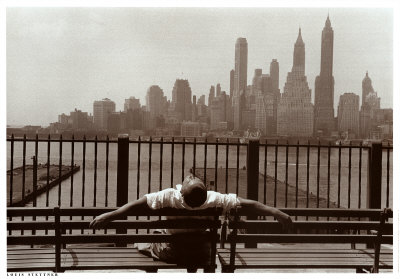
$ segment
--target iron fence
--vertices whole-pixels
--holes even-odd
[[[313,143],[284,143],[270,140],[241,142],[237,139],[177,138],[142,138],[130,139],[124,136],[118,139],[98,138],[89,139],[63,138],[52,138],[49,134],[48,138],[16,138],[12,136],[7,139],[8,146],[7,163],[7,206],[25,205],[30,206],[119,206],[129,200],[136,199],[144,194],[174,186],[182,181],[186,175],[192,172],[204,180],[210,189],[225,193],[234,193],[277,207],[321,207],[376,208],[392,206],[392,146],[375,143],[366,146],[361,143],[344,145]],[[28,165],[29,156],[32,156],[32,165]]]

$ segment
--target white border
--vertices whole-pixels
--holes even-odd
[[[169,0],[138,1],[130,0],[102,1],[87,0],[10,0],[1,2],[0,21],[5,24],[0,24],[0,30],[1,38],[6,38],[5,7],[22,7],[26,6],[39,7],[55,6],[60,7],[94,7],[98,6],[105,7],[311,7],[340,7],[344,8],[357,7],[385,7],[394,9],[394,19],[393,34],[394,42],[393,55],[394,59],[393,94],[394,124],[394,145],[393,162],[394,166],[393,171],[393,196],[398,197],[400,193],[396,186],[400,176],[397,171],[398,160],[397,151],[399,132],[398,121],[399,117],[398,104],[400,104],[399,68],[400,54],[399,32],[400,22],[400,11],[398,1],[392,0],[371,1],[361,0],[345,1],[341,0],[331,1],[315,1],[310,0],[294,1],[283,0],[259,1],[254,0],[242,1],[235,0],[231,1],[213,0],[215,1]],[[6,154],[5,128],[6,124],[6,59],[5,55],[6,49],[6,39],[1,39],[1,54],[0,109],[0,124],[2,128],[0,134],[0,154]],[[144,277],[148,278],[170,276],[174,278],[187,278],[189,274],[181,273],[177,274],[163,273],[155,274],[133,273],[88,273],[69,273],[57,275],[58,277],[67,278],[88,277],[107,278],[116,276],[120,278]],[[394,244],[394,274],[379,274],[379,278],[398,278],[399,274],[399,211],[398,204],[394,201],[394,231],[395,235]],[[250,276],[276,278],[300,277],[305,278],[320,278],[322,274],[314,273],[301,274],[301,273],[284,274],[270,273],[266,274],[258,273]],[[5,222],[0,222],[0,229],[3,238],[0,243],[1,270],[0,277],[5,278],[5,269],[6,250],[5,235],[2,233],[6,231]],[[206,278],[217,276],[221,278],[249,276],[249,273],[235,274],[193,274],[189,276]],[[0,165],[1,186],[6,180],[6,160],[2,159]],[[345,273],[338,275],[347,278],[364,278],[365,274]],[[329,274],[323,273],[324,278],[337,278],[338,274]],[[5,206],[1,210],[0,220],[5,220]],[[5,202],[5,187],[3,186],[0,198]]]

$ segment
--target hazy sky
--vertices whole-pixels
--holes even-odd
[[[293,48],[300,26],[306,51],[306,75],[314,98],[314,81],[320,70],[321,34],[329,11],[334,36],[335,111],[341,94],[351,92],[361,95],[361,83],[367,70],[381,101],[381,107],[392,107],[393,81],[393,14],[391,9],[363,8],[216,8],[24,8],[7,8],[6,21],[7,125],[47,125],[51,122],[56,122],[59,114],[68,113],[76,108],[92,113],[93,101],[107,97],[115,101],[117,110],[123,110],[124,99],[134,96],[141,99],[141,103],[145,106],[145,95],[148,88],[155,84],[159,85],[169,99],[176,78],[188,79],[194,95],[208,94],[210,86],[220,83],[223,90],[229,92],[229,71],[234,68],[234,52],[235,42],[238,37],[246,37],[248,42],[248,84],[252,79],[255,68],[262,68],[264,73],[269,73],[269,65],[272,59],[277,58],[280,65],[280,87],[282,92],[286,77],[292,66]]]

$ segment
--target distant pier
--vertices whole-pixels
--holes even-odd
[[[34,200],[34,198],[50,189],[80,170],[80,166],[76,165],[72,167],[64,165],[61,166],[61,177],[59,174],[59,165],[50,165],[48,170],[47,164],[39,164],[37,167],[37,187],[35,192],[34,189],[34,183],[33,179],[34,175],[34,169],[33,165],[25,165],[25,184],[23,183],[24,175],[24,171],[23,167],[14,168],[12,172],[13,174],[12,201],[12,206],[22,206]],[[10,206],[10,182],[11,170],[7,170],[7,206]]]
[[[308,193],[302,189],[297,188],[297,192],[295,186],[288,183],[286,193],[286,183],[275,178],[269,175],[265,177],[263,173],[259,173],[259,192],[258,196],[260,202],[264,202],[264,195],[266,204],[273,207],[275,202],[277,207],[307,208],[306,207],[336,208],[337,204],[332,201],[328,202],[326,198],[321,195],[319,198],[312,192]],[[217,175],[216,177],[214,168],[207,168],[205,181],[209,190],[213,190],[230,193],[236,193],[238,190],[238,196],[245,198],[247,197],[247,172],[245,168],[238,169],[234,168],[227,168],[218,167]],[[204,168],[195,168],[195,175],[204,180]],[[266,185],[266,193],[264,193],[264,178]],[[237,186],[236,179],[238,177],[238,184]],[[215,179],[217,176],[217,183],[215,183]],[[226,176],[228,179],[228,183],[226,183]],[[296,191],[297,193],[297,200],[296,197]]]

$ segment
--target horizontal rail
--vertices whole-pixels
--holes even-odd
[[[133,213],[127,216],[216,216],[222,214],[222,208],[210,208],[202,210],[186,210],[170,208],[164,208],[159,210],[143,209],[138,209]],[[59,213],[60,216],[93,216],[112,211],[118,208],[116,207],[81,207],[77,208],[76,207],[72,208],[60,208]],[[11,217],[20,216],[54,216],[55,214],[53,209],[46,208],[42,208],[14,207],[10,208],[10,206],[7,210],[7,216]]]
[[[312,221],[293,221],[293,229],[308,229],[306,230],[317,229],[321,230],[328,229],[336,229],[341,230],[345,229],[364,230],[378,230],[381,226],[379,221]],[[234,228],[241,229],[276,229],[281,228],[281,224],[276,221],[258,221],[248,220],[250,221],[245,221],[229,222],[229,228],[234,229]],[[393,223],[384,223],[384,230],[389,230],[393,228]]]
[[[318,234],[241,234],[233,237],[228,235],[228,241],[232,241],[232,237],[237,242],[242,243],[254,241],[254,242],[265,243],[368,243],[372,244],[376,242],[377,238],[375,235],[351,235],[329,234],[324,235]],[[382,236],[381,241],[380,242],[384,244],[393,244],[393,236]]]
[[[155,221],[147,220],[135,220],[131,221],[127,220],[120,220],[109,223],[106,227],[108,229],[161,229],[193,229],[216,228],[220,228],[221,226],[220,221],[191,219],[182,219],[178,220],[153,220]],[[50,230],[55,228],[53,221],[22,221],[7,221],[7,230],[43,230],[47,229]],[[90,221],[76,220],[78,221],[61,221],[60,224],[61,229],[89,229]]]
[[[292,216],[298,216],[321,217],[365,217],[378,218],[383,210],[379,209],[355,209],[333,208],[280,208],[280,210]],[[236,211],[238,215],[249,215],[252,213],[248,209],[244,208],[240,208]],[[269,216],[267,215],[258,215],[261,216]],[[231,214],[235,214],[234,210]]]

